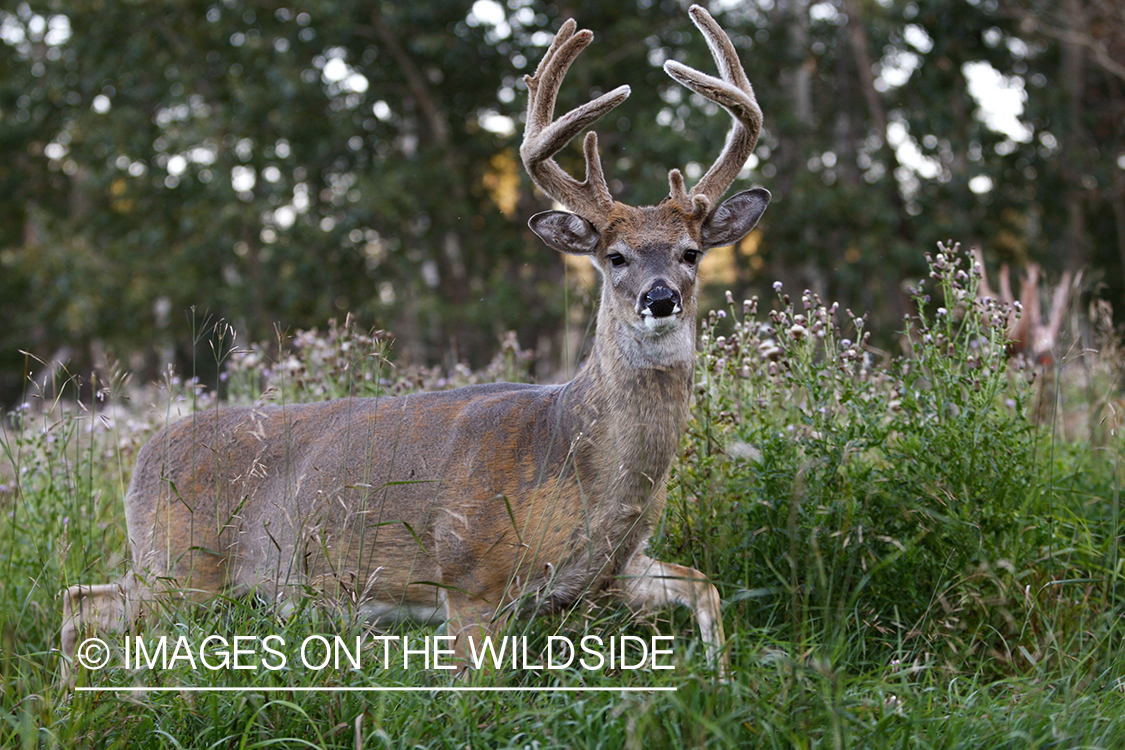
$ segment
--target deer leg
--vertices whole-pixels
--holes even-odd
[[[145,598],[147,588],[130,572],[116,583],[96,585],[74,585],[63,591],[63,611],[61,635],[61,649],[63,656],[60,671],[60,680],[64,682],[72,679],[72,670],[80,638],[90,633],[121,633],[139,618],[141,601]]]
[[[704,574],[690,567],[661,562],[638,552],[627,563],[622,574],[623,586],[619,593],[624,602],[632,608],[640,610],[654,609],[676,604],[689,607],[692,611],[699,628],[708,659],[724,677],[728,671],[728,658],[724,648],[725,639],[721,615],[721,601],[717,591]]]
[[[483,646],[486,638],[502,632],[508,618],[506,613],[498,615],[494,605],[482,603],[479,599],[458,593],[450,593],[447,602],[448,618],[445,627],[446,634],[455,637],[453,645],[454,659],[460,666],[457,676],[465,678],[478,660],[482,672],[490,672],[494,667],[491,658],[491,652]],[[499,643],[493,643],[495,647],[499,648]],[[474,653],[478,659],[473,658]]]

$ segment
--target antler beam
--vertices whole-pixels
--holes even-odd
[[[624,101],[631,94],[629,86],[621,86],[573,110],[555,121],[554,109],[563,78],[580,52],[593,41],[592,31],[578,31],[574,20],[565,21],[533,75],[525,77],[529,98],[524,138],[520,151],[523,162],[534,182],[548,195],[598,226],[604,224],[615,203],[604,177],[594,132],[587,134],[585,141],[586,178],[581,182],[566,173],[552,158],[575,136]],[[705,8],[695,5],[688,10],[693,22],[703,34],[719,69],[719,79],[675,61],[667,61],[663,68],[677,82],[727,109],[735,123],[717,160],[689,193],[678,168],[670,171],[671,200],[687,212],[703,217],[713,208],[733,182],[755,148],[762,126],[762,113],[731,40]]]
[[[553,160],[554,156],[582,130],[598,120],[626,99],[630,93],[629,86],[621,86],[569,112],[558,120],[554,121],[554,109],[559,89],[567,71],[578,55],[594,39],[590,30],[575,31],[576,25],[572,19],[564,23],[534,74],[524,78],[530,95],[523,143],[519,151],[525,167],[534,181],[544,192],[576,213],[599,225],[607,218],[614,202],[606,183],[597,149],[596,133],[590,132],[585,139],[586,178],[581,183],[569,175]]]
[[[688,210],[706,210],[713,206],[734,181],[755,147],[762,127],[762,113],[734,47],[728,36],[704,8],[694,4],[688,11],[693,22],[703,33],[719,69],[721,79],[707,75],[676,61],[668,60],[664,65],[665,72],[680,84],[725,108],[734,117],[734,125],[718,158],[709,170],[689,193],[685,193],[683,180],[679,170],[672,170],[669,175],[673,200]],[[702,206],[696,199],[697,195],[706,198]]]

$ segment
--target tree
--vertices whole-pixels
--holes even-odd
[[[26,350],[46,361],[70,359],[79,373],[104,356],[116,356],[148,378],[171,356],[184,368],[208,359],[188,318],[230,321],[246,339],[270,340],[275,330],[314,327],[346,312],[398,334],[397,355],[416,361],[487,360],[507,329],[543,354],[540,373],[551,376],[561,356],[551,348],[568,299],[563,261],[533,239],[526,218],[547,206],[517,166],[523,84],[564,16],[596,31],[596,40],[569,75],[560,108],[628,82],[632,98],[597,127],[613,194],[628,204],[660,201],[672,166],[696,178],[716,156],[730,122],[726,114],[676,85],[659,67],[670,56],[705,70],[713,64],[678,0],[548,3],[537,0],[374,2],[247,3],[240,0],[160,0],[140,4],[27,0],[0,16],[0,309],[0,401],[22,390]],[[743,176],[776,196],[759,230],[728,255],[722,283],[740,295],[765,292],[776,278],[792,290],[807,287],[872,316],[871,329],[893,334],[907,305],[902,288],[923,273],[921,252],[947,237],[982,244],[989,262],[1037,260],[1050,270],[1089,264],[1104,269],[1114,300],[1125,292],[1125,179],[1122,175],[1122,15],[1109,0],[1069,0],[1061,11],[1039,0],[939,0],[922,4],[851,0],[776,0],[712,8],[740,51],[765,113],[765,133]],[[971,78],[982,70],[1027,99],[1015,133],[990,125]],[[559,155],[565,168],[581,169],[577,146]]]

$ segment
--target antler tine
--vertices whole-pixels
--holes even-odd
[[[1071,288],[1072,274],[1068,269],[1063,274],[1059,283],[1054,289],[1052,294],[1050,311],[1047,322],[1037,327],[1036,335],[1034,343],[1036,356],[1048,355],[1058,341],[1058,336],[1067,308]]]
[[[714,205],[733,182],[751,154],[757,142],[762,126],[762,113],[733,45],[724,31],[705,9],[694,4],[689,11],[692,21],[703,33],[718,67],[721,79],[707,75],[676,61],[667,61],[664,66],[665,72],[680,84],[724,107],[734,117],[734,125],[718,158],[708,171],[689,193],[684,193],[682,178],[678,178],[678,169],[670,175],[672,198],[687,210],[693,211],[704,206]]]
[[[566,173],[552,158],[581,131],[599,119],[630,95],[630,87],[621,86],[569,112],[558,120],[554,120],[554,108],[561,84],[569,68],[578,55],[593,40],[593,33],[587,30],[575,31],[576,25],[572,19],[564,23],[533,75],[525,77],[529,98],[524,137],[520,152],[525,168],[535,183],[548,195],[597,225],[604,223],[614,202],[605,180],[597,150],[597,138],[592,131],[585,139],[586,178],[580,182]]]

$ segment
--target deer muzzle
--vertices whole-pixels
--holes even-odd
[[[665,318],[682,313],[681,297],[679,293],[662,282],[657,282],[650,290],[643,295],[638,304],[640,314],[645,317]]]

